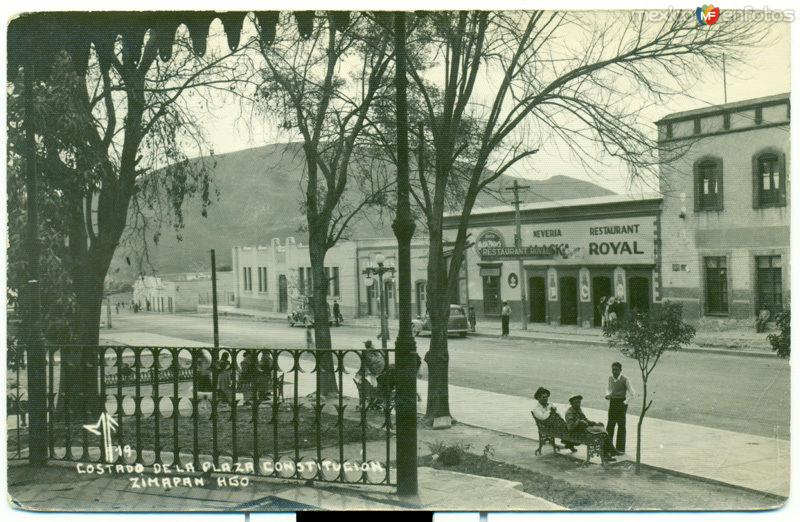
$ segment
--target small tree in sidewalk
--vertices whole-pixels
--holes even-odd
[[[636,360],[640,369],[643,387],[642,396],[642,405],[637,426],[636,473],[640,473],[641,457],[642,427],[645,416],[653,401],[648,395],[648,383],[650,376],[663,354],[668,351],[678,351],[685,345],[691,342],[695,334],[695,329],[682,320],[682,305],[666,301],[651,313],[632,312],[629,316],[607,322],[603,330],[604,336],[609,338],[609,347],[617,350],[625,356]]]
[[[790,355],[790,330],[791,326],[790,313],[790,309],[788,308],[778,313],[776,317],[776,325],[778,329],[777,333],[768,335],[768,339],[773,349],[776,353],[779,358],[789,359]]]

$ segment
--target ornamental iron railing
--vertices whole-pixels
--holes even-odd
[[[29,436],[47,436],[49,460],[78,462],[84,472],[113,472],[117,469],[168,469],[179,472],[215,472],[312,481],[395,486],[391,464],[394,452],[393,435],[395,380],[394,350],[323,350],[297,349],[95,346],[48,346],[45,381],[47,390],[47,434],[30,434],[27,429],[25,352],[17,351],[9,361],[7,393],[8,411],[8,454],[11,459],[26,459]]]

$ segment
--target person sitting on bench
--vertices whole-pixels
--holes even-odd
[[[568,430],[568,434],[577,438],[588,435],[599,434],[603,434],[602,449],[602,457],[603,461],[612,462],[616,460],[614,457],[617,453],[603,424],[598,422],[590,421],[583,412],[581,408],[581,404],[583,397],[580,395],[576,395],[569,398],[570,406],[565,415],[565,418]]]
[[[543,426],[558,433],[567,433],[567,426],[565,420],[559,415],[556,407],[549,402],[550,391],[543,387],[539,387],[534,394],[534,398],[537,402],[532,410],[534,417],[540,421]],[[561,439],[566,448],[573,452],[577,451],[573,443],[567,440]]]
[[[770,311],[766,307],[762,307],[756,320],[755,324],[756,332],[761,333],[765,331],[768,323],[770,319]]]

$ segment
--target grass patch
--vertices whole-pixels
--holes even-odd
[[[567,481],[510,464],[493,460],[488,457],[489,453],[485,449],[483,457],[470,453],[463,453],[460,463],[448,466],[438,461],[434,462],[431,456],[422,457],[418,460],[419,465],[474,475],[503,479],[522,483],[523,491],[530,494],[563,506],[571,510],[582,511],[625,511],[637,508],[638,498],[606,489],[575,485]]]

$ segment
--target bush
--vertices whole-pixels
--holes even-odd
[[[444,466],[453,466],[461,464],[465,455],[470,447],[470,444],[460,443],[449,445],[442,441],[428,442],[427,444],[433,455],[434,461]]]
[[[787,309],[777,314],[776,319],[776,325],[779,333],[771,334],[767,337],[770,343],[773,351],[776,351],[777,356],[781,358],[790,358],[790,310]]]

